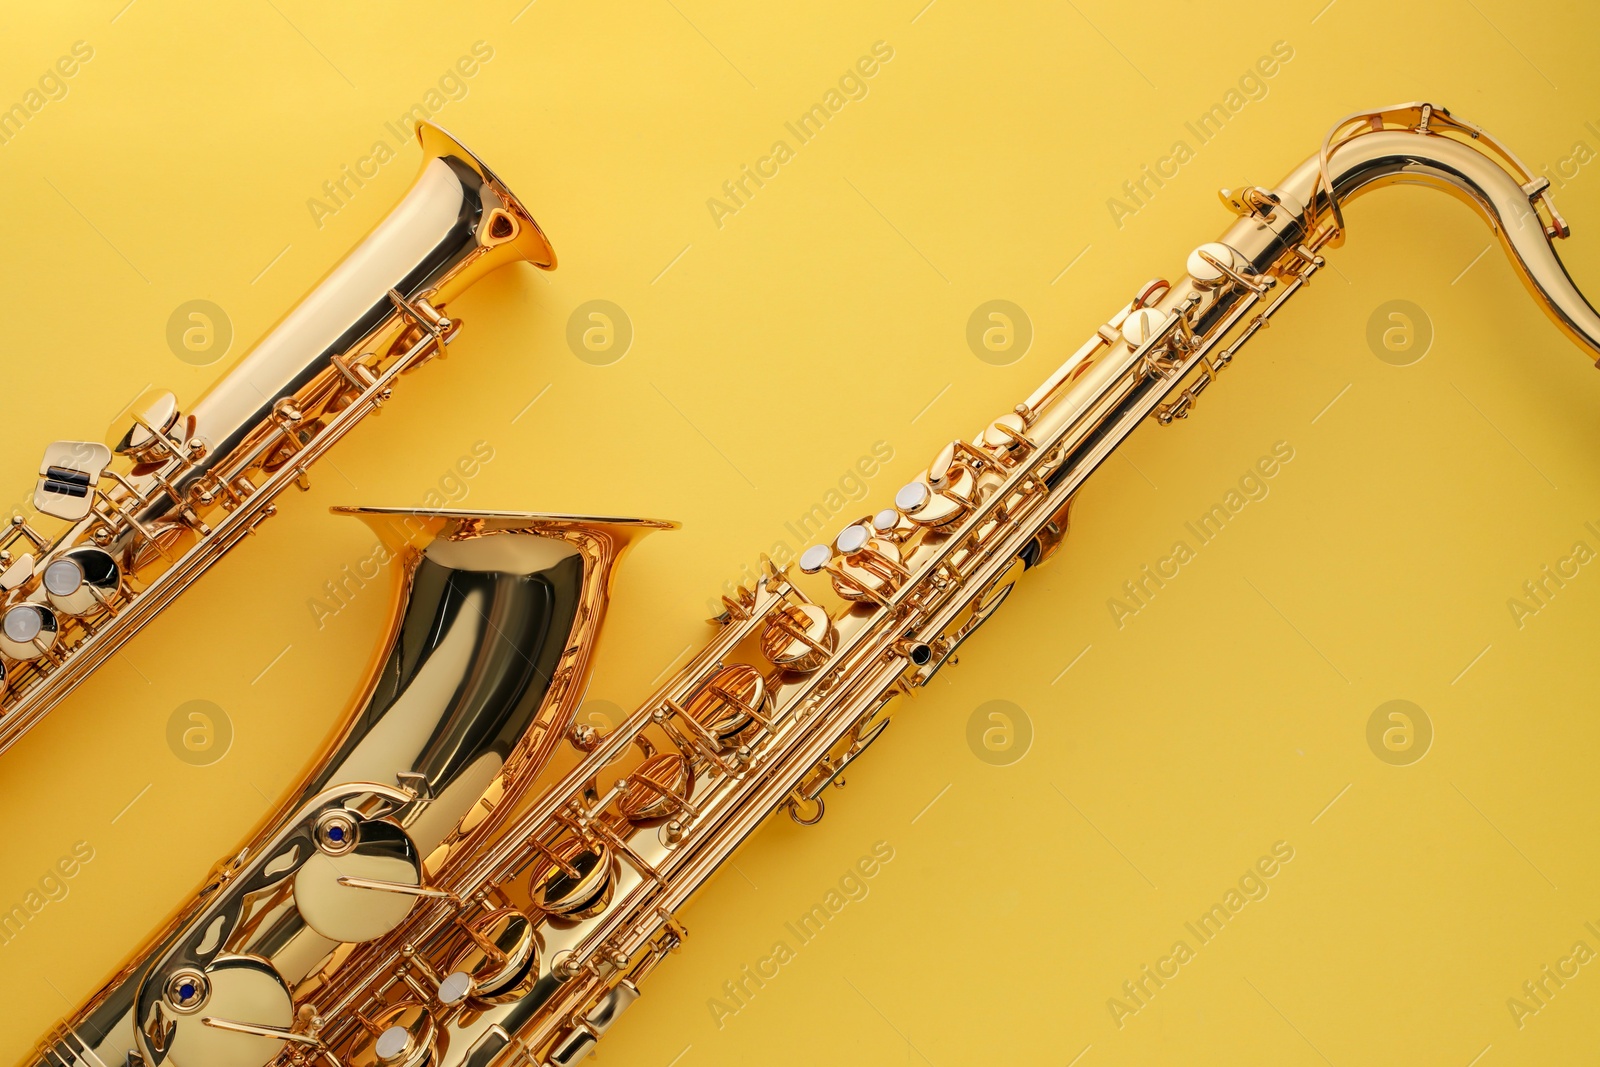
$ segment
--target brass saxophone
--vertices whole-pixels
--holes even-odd
[[[715,638],[607,735],[573,722],[616,559],[656,522],[515,514],[361,512],[394,550],[401,611],[343,733],[313,776],[102,991],[44,1042],[38,1067],[256,1067],[276,1063],[338,1067],[564,1067],[587,1055],[685,933],[674,914],[764,820],[781,807],[803,824],[823,817],[822,791],[887,727],[893,699],[924,685],[1004,602],[1018,577],[1060,549],[1074,491],[1140,423],[1186,418],[1220,371],[1324,266],[1322,252],[1344,240],[1343,205],[1366,190],[1394,183],[1424,184],[1462,197],[1494,228],[1535,298],[1590,356],[1600,356],[1600,318],[1570,280],[1552,246],[1569,233],[1543,182],[1479,129],[1418,102],[1350,116],[1280,185],[1223,192],[1237,218],[1220,238],[1194,249],[1178,282],[1149,281],[1032,394],[969,440],[954,440],[882,510],[845,525],[832,542],[807,549],[793,574],[766,561],[759,581],[724,600]]]
[[[416,180],[401,202],[222,378],[184,412],[171,392],[151,388],[138,397],[105,442],[57,441],[45,449],[32,507],[57,529],[46,532],[18,513],[0,537],[0,752],[6,749],[206,570],[276,511],[275,499],[292,484],[307,488],[307,468],[361,420],[388,400],[399,376],[444,353],[462,324],[446,307],[477,280],[501,265],[522,260],[552,270],[556,255],[533,218],[489,168],[439,127],[421,122],[416,130],[425,158]]]

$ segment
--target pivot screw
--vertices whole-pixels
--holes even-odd
[[[209,997],[210,988],[208,979],[204,973],[194,968],[183,968],[172,975],[167,982],[164,999],[169,1007],[176,1012],[187,1015],[192,1014],[202,1008]]]
[[[325,813],[317,819],[314,836],[318,847],[323,853],[332,856],[342,856],[355,848],[358,838],[358,824],[350,814],[342,810],[334,810]]]

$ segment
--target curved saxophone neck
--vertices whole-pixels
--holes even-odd
[[[1442,137],[1473,148],[1500,167],[1517,186],[1533,210],[1543,209],[1542,230],[1547,239],[1562,239],[1570,235],[1570,229],[1555,207],[1548,179],[1537,177],[1507,148],[1480,127],[1456,118],[1445,108],[1427,102],[1412,102],[1374,110],[1352,113],[1334,124],[1327,132],[1317,155],[1319,186],[1335,224],[1334,243],[1342,241],[1343,220],[1340,201],[1354,195],[1359,189],[1354,188],[1342,191],[1333,176],[1337,168],[1329,164],[1334,151],[1367,134],[1388,131],[1410,133],[1425,137]]]
[[[1517,157],[1480,128],[1452,116],[1446,109],[1422,101],[1351,114],[1330,128],[1318,152],[1298,167],[1276,188],[1224,192],[1224,200],[1242,217],[1223,242],[1232,245],[1237,237],[1251,259],[1300,246],[1312,252],[1342,244],[1346,231],[1344,205],[1367,190],[1395,184],[1418,184],[1445,191],[1473,207],[1493,229],[1532,296],[1567,335],[1600,363],[1600,315],[1572,281],[1553,245],[1572,231],[1554,205],[1549,180],[1532,174]]]
[[[308,1062],[452,1067],[579,1061],[639,993],[638,985],[685,936],[675,914],[779,806],[807,824],[821,815],[823,792],[887,726],[890,701],[928,683],[1008,597],[1014,581],[1060,548],[1073,494],[1140,425],[1186,418],[1216,375],[1325,265],[1319,250],[1343,240],[1345,201],[1395,182],[1431,185],[1471,203],[1499,235],[1535,297],[1578,343],[1600,356],[1600,318],[1563,270],[1552,243],[1568,233],[1543,184],[1483,133],[1426,103],[1353,115],[1277,187],[1224,192],[1237,217],[1221,239],[1194,249],[1177,281],[1148,281],[1031,395],[970,439],[952,441],[885,509],[801,553],[798,577],[766,560],[761,579],[730,600],[718,634],[605,735],[571,729],[616,559],[639,536],[666,523],[517,513],[356,508],[397,558],[401,595],[382,652],[353,703],[348,725],[289,806],[51,1042],[34,1064],[241,1067]]]

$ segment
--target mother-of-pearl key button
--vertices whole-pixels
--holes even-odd
[[[847,527],[836,537],[835,546],[840,553],[848,555],[858,552],[867,545],[869,538],[869,533],[865,526],[857,524]]]
[[[438,993],[440,1001],[447,1005],[453,1005],[463,1000],[470,993],[472,985],[472,977],[463,972],[455,971],[445,977],[440,983]]]
[[[831,546],[824,544],[810,546],[800,557],[799,564],[802,572],[808,574],[814,574],[823,569],[832,557],[832,551]]]
[[[930,488],[924,483],[920,481],[913,481],[903,486],[896,492],[894,500],[897,507],[903,512],[912,512],[923,506],[928,500],[931,494]]]
[[[58,621],[56,615],[46,607],[29,602],[9,608],[0,619],[0,651],[15,660],[27,660],[39,657],[56,642],[58,631]]]
[[[42,581],[47,593],[59,596],[67,596],[77,591],[83,583],[83,572],[81,566],[72,560],[63,558],[52,561],[44,570]]]
[[[404,1027],[396,1025],[389,1028],[379,1035],[376,1044],[376,1051],[379,1058],[386,1060],[395,1058],[405,1051],[409,1038],[409,1033]]]

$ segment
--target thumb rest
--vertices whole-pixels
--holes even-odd
[[[484,164],[440,128],[422,122],[416,131],[425,156],[417,179],[399,205],[229,372],[183,413],[171,392],[147,389],[131,406],[131,424],[114,427],[106,443],[64,440],[48,446],[31,501],[36,512],[65,526],[49,537],[19,513],[0,537],[0,752],[10,745],[209,567],[277,510],[273,500],[291,485],[308,489],[307,468],[361,420],[387,402],[398,377],[445,353],[462,324],[446,310],[475,281],[499,266],[522,259],[552,270],[555,254],[527,210]]]
[[[1221,369],[1325,265],[1320,250],[1343,243],[1343,204],[1367,189],[1408,181],[1464,198],[1493,226],[1535,298],[1574,341],[1600,357],[1600,318],[1570,281],[1551,244],[1569,232],[1542,183],[1482,132],[1425,103],[1353,115],[1277,187],[1223,192],[1237,219],[1220,239],[1195,249],[1179,282],[1150,281],[1027,399],[969,440],[954,440],[885,507],[802,554],[796,576],[765,559],[761,580],[725,601],[713,640],[608,735],[573,724],[614,561],[638,534],[666,524],[562,517],[363,512],[389,541],[410,542],[398,571],[408,599],[351,725],[318,772],[236,859],[222,866],[191,905],[46,1044],[36,1063],[53,1067],[258,1067],[276,1060],[340,1067],[566,1066],[586,1056],[686,932],[673,915],[775,809],[809,825],[822,817],[824,788],[885,729],[892,699],[925,684],[1002,604],[1019,576],[1060,549],[1073,492],[1142,421],[1184,419]]]

